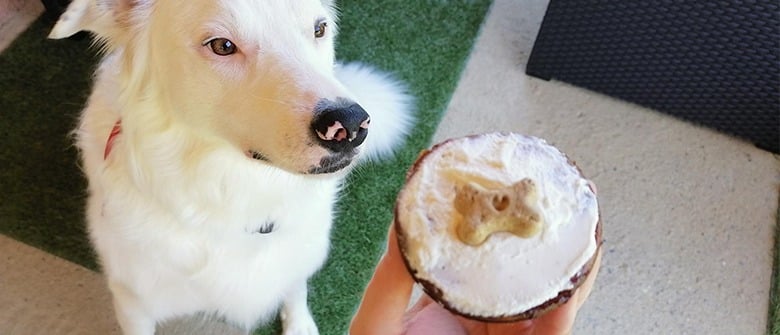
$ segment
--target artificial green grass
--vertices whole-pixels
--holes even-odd
[[[767,334],[774,335],[780,335],[780,271],[778,268],[780,265],[780,198],[778,201],[778,210],[776,218],[777,223],[775,228],[774,245],[773,269],[770,290],[770,294],[767,324]]]
[[[96,58],[87,41],[52,41],[44,39],[49,29],[47,21],[42,19],[37,21],[10,46],[0,57],[0,132],[2,140],[0,150],[0,232],[92,269],[97,267],[86,237],[83,212],[86,184],[77,165],[76,151],[69,133],[75,126],[76,119],[87,95]]]
[[[361,167],[349,178],[342,198],[337,205],[338,213],[332,235],[333,244],[327,265],[310,282],[310,305],[322,334],[344,334],[365,286],[382,251],[387,228],[392,219],[392,206],[407,169],[419,152],[427,146],[453,91],[489,4],[491,0],[421,1],[385,0],[381,1],[345,0],[339,2],[341,10],[340,33],[337,51],[339,60],[366,62],[393,73],[408,84],[410,91],[416,98],[417,122],[407,143],[395,158],[385,162]],[[76,151],[68,134],[74,127],[80,110],[87,96],[96,57],[87,40],[45,40],[51,22],[39,19],[0,56],[0,133],[2,137],[0,150],[0,232],[19,240],[94,270],[99,269],[86,237],[83,210],[86,184],[78,168]],[[277,323],[256,333],[261,334],[278,333]]]

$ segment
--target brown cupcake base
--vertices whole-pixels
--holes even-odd
[[[572,297],[574,293],[584,282],[590,274],[597,257],[600,251],[602,242],[601,235],[601,220],[597,225],[596,237],[598,246],[595,251],[594,254],[578,273],[573,276],[570,280],[573,285],[572,289],[562,291],[555,297],[533,308],[515,315],[487,316],[473,315],[461,311],[455,306],[444,299],[443,290],[429,281],[422,279],[417,276],[417,270],[411,267],[407,259],[407,247],[405,234],[403,232],[400,224],[396,220],[394,223],[398,242],[406,267],[416,282],[420,284],[426,294],[443,307],[453,313],[469,319],[488,322],[513,322],[532,319],[536,318],[548,312],[565,303]]]

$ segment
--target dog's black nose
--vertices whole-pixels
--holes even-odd
[[[343,101],[336,102],[324,101],[318,105],[311,127],[320,145],[334,152],[348,152],[362,144],[367,135],[370,118],[367,112],[359,105],[353,102]]]

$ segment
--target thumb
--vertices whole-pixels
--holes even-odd
[[[394,225],[390,225],[387,249],[376,268],[372,278],[369,282],[358,310],[353,319],[350,328],[350,335],[400,335],[404,329],[404,315],[408,306],[414,282],[405,265],[399,248]]]

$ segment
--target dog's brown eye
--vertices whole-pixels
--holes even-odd
[[[314,33],[315,38],[320,38],[324,36],[326,31],[327,23],[327,22],[323,20],[320,20],[316,23]]]
[[[214,53],[221,56],[227,56],[233,54],[237,51],[237,48],[233,42],[227,39],[223,38],[216,38],[209,41],[208,44]]]

